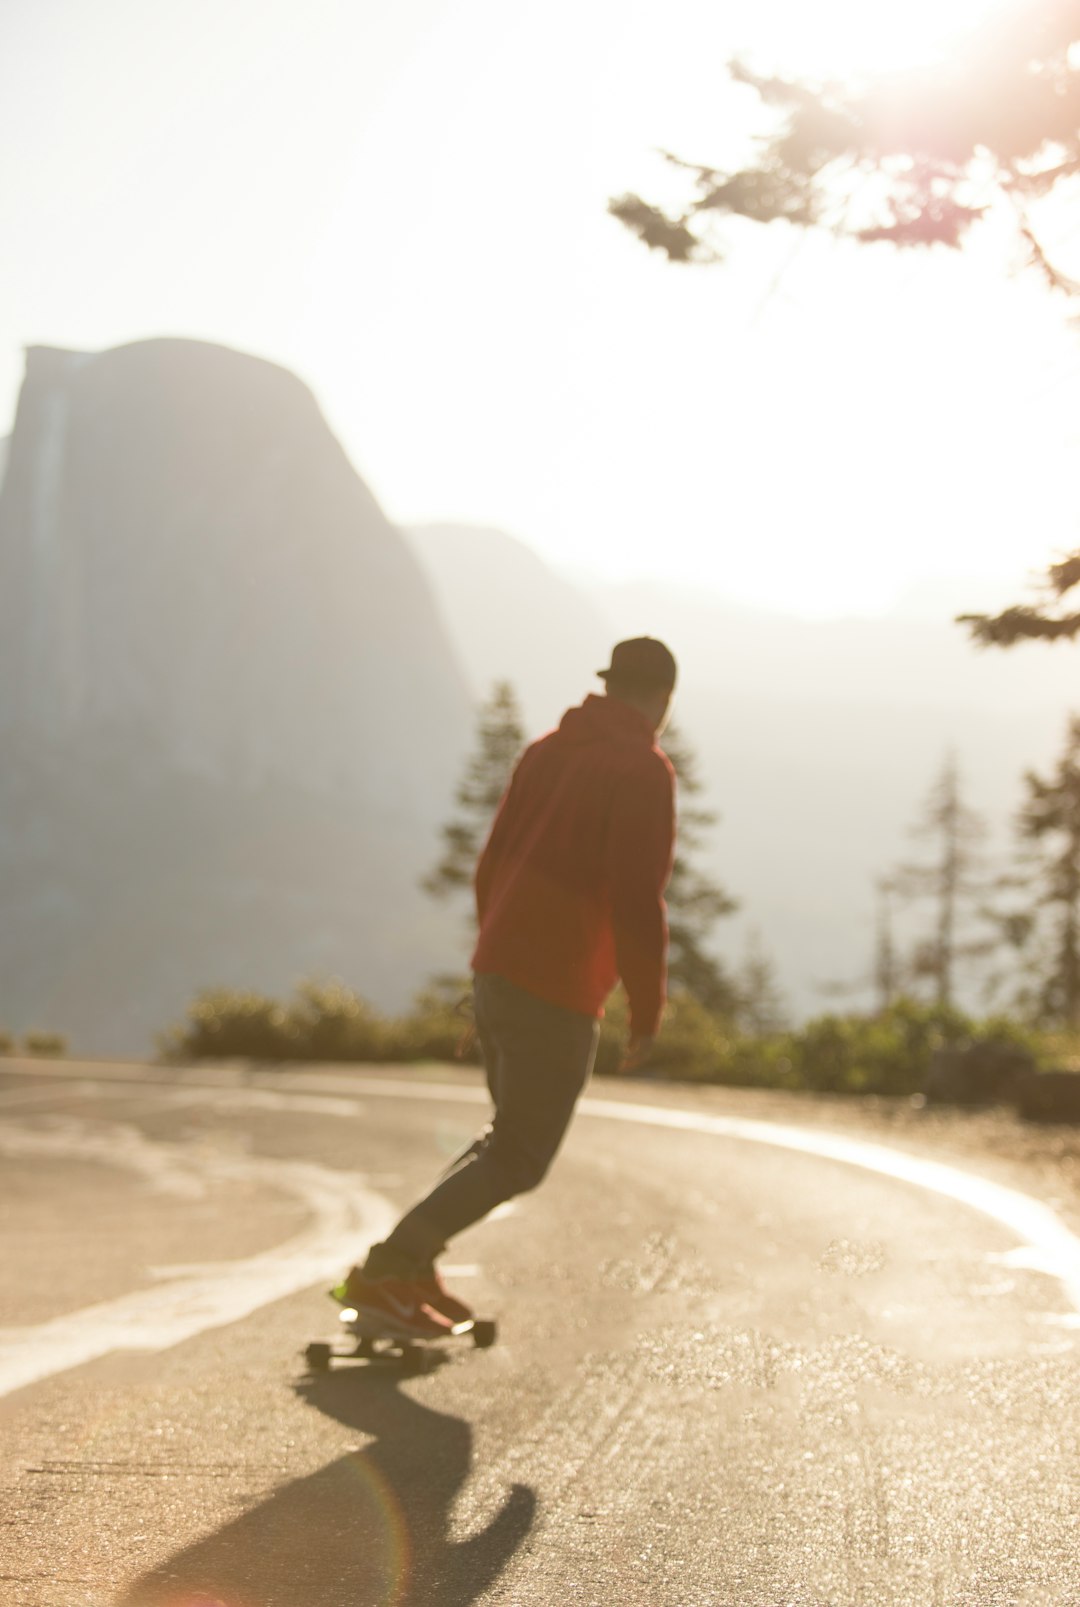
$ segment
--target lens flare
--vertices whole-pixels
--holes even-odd
[[[344,1522],[323,1535],[308,1527],[306,1546],[298,1541],[296,1556],[282,1559],[290,1577],[308,1583],[321,1567],[339,1581],[350,1577],[350,1561],[357,1565],[353,1588],[362,1588],[363,1607],[405,1607],[413,1568],[407,1520],[392,1485],[366,1452],[354,1452],[335,1466],[343,1472],[349,1498],[339,1509]],[[256,1578],[267,1578],[267,1557],[256,1550],[250,1555],[253,1585],[236,1593],[230,1581],[223,1595],[206,1579],[216,1571],[212,1563],[198,1562],[187,1570],[203,1578],[161,1596],[155,1588],[147,1595],[134,1598],[147,1607],[267,1607]],[[243,1574],[244,1562],[232,1555],[227,1566],[232,1579]],[[275,1568],[276,1587],[289,1583]]]
[[[367,1564],[377,1578],[376,1593],[369,1598],[373,1607],[403,1607],[408,1595],[412,1559],[408,1523],[395,1489],[378,1466],[363,1452],[356,1452],[347,1458],[348,1472],[360,1487],[362,1510],[357,1514],[356,1543],[364,1547]]]

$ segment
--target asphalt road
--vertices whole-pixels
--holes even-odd
[[[136,1067],[34,1067],[0,1062],[0,1478],[0,1600],[4,1607],[542,1607],[907,1607],[1067,1607],[1080,1602],[1080,1380],[1076,1241],[1043,1212],[940,1170],[890,1177],[888,1156],[813,1154],[814,1135],[787,1134],[784,1148],[726,1122],[739,1097],[599,1087],[544,1187],[466,1235],[452,1248],[458,1287],[501,1326],[494,1350],[448,1347],[446,1361],[418,1377],[356,1365],[311,1378],[300,1352],[337,1326],[324,1287],[471,1133],[484,1114],[477,1086],[356,1072],[142,1074]]]

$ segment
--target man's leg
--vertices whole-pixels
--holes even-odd
[[[404,1217],[382,1246],[374,1247],[371,1274],[378,1276],[378,1264],[430,1263],[450,1238],[483,1217],[504,1200],[535,1187],[544,1177],[558,1149],[594,1062],[598,1031],[596,1019],[540,1000],[497,975],[483,974],[475,978],[476,1017],[495,1109],[491,1128],[467,1150],[427,1196]]]
[[[498,1106],[497,1083],[497,1073],[498,1053],[489,1033],[476,1017],[474,1007],[474,1023],[481,1050],[488,1088],[494,1110]],[[448,1162],[440,1176],[440,1180],[455,1172],[461,1165],[485,1147],[491,1135],[492,1127],[490,1121],[473,1139]]]

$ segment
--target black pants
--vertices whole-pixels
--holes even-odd
[[[599,1030],[597,1019],[539,999],[497,975],[485,972],[474,977],[475,1015],[494,1111],[491,1124],[455,1161],[430,1193],[403,1218],[385,1244],[423,1262],[437,1255],[451,1237],[482,1218],[503,1201],[538,1186],[553,1161],[594,1062]]]

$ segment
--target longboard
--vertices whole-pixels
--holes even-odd
[[[347,1337],[344,1343],[315,1341],[307,1345],[304,1355],[311,1374],[331,1371],[334,1361],[359,1361],[369,1364],[392,1365],[405,1372],[421,1372],[428,1365],[432,1350],[451,1340],[470,1340],[475,1349],[489,1349],[497,1339],[497,1323],[491,1319],[474,1318],[457,1324],[449,1332],[428,1338],[402,1337],[379,1327],[376,1319],[361,1316],[354,1308],[346,1307],[337,1315]]]

